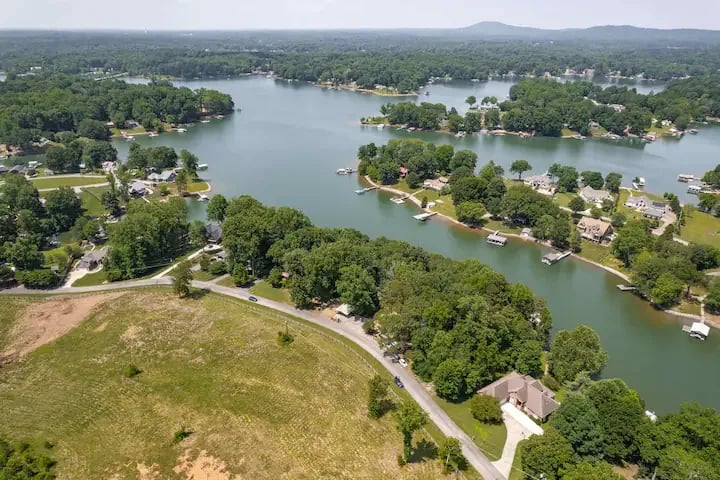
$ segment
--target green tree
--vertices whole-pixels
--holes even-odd
[[[602,189],[604,184],[604,180],[601,172],[593,171],[583,171],[580,175],[582,179],[583,185],[592,187],[597,190]]]
[[[503,419],[502,411],[498,400],[492,396],[476,394],[470,399],[470,410],[473,417],[480,422],[491,424],[498,424],[502,423]]]
[[[454,155],[454,147],[449,144],[444,144],[438,146],[435,150],[435,157],[437,161],[439,171],[446,172],[450,170],[450,162]]]
[[[607,353],[601,348],[599,336],[589,326],[581,325],[572,330],[560,330],[552,342],[550,353],[551,357],[551,370],[554,377],[562,382],[571,381],[581,372],[587,372],[592,375],[598,374],[607,362]]]
[[[561,478],[561,480],[623,480],[624,477],[614,472],[612,466],[606,462],[588,463],[590,462],[580,462],[568,468]]]
[[[716,313],[720,312],[720,280],[714,279],[710,284],[708,288],[708,292],[704,300],[705,308],[712,313]]]
[[[192,280],[191,264],[187,261],[183,261],[172,270],[171,274],[173,281],[173,288],[176,294],[181,298],[186,297],[190,292],[190,287]]]
[[[624,213],[620,212],[617,212],[612,215],[611,220],[611,225],[616,229],[623,227],[626,221],[626,217]]]
[[[106,141],[110,139],[111,132],[104,122],[87,118],[80,121],[77,128],[77,132],[80,137],[84,137],[96,140]]]
[[[395,418],[398,430],[403,435],[404,455],[405,461],[409,460],[412,447],[412,439],[413,433],[423,427],[429,420],[427,413],[423,410],[412,400],[406,400],[399,404],[395,412]]]
[[[466,370],[464,362],[454,359],[447,359],[438,365],[434,372],[432,377],[436,392],[442,398],[455,401],[459,399],[465,390],[465,382]]]
[[[541,436],[533,435],[521,445],[521,460],[522,470],[535,478],[544,478],[548,480],[556,480],[561,478],[561,474],[564,470],[572,461],[573,452],[572,447],[568,441],[559,433],[554,429],[550,427],[545,429],[545,434]]]
[[[485,216],[487,212],[481,203],[468,201],[469,202],[462,202],[456,206],[456,213],[459,221],[468,225],[475,227],[483,226],[485,223]]]
[[[624,266],[629,267],[637,255],[653,243],[653,238],[646,226],[645,222],[636,220],[631,220],[626,223],[624,227],[618,230],[616,238],[612,244],[612,250],[614,255],[623,262]]]
[[[583,211],[587,208],[587,206],[584,200],[579,196],[575,196],[569,201],[568,206],[574,213],[577,213]]]
[[[42,253],[38,251],[37,245],[31,241],[28,237],[22,237],[17,239],[14,243],[6,242],[3,247],[3,255],[6,260],[20,270],[31,270],[40,268],[44,261],[44,257]]]
[[[82,203],[71,187],[60,187],[59,189],[48,192],[46,198],[45,207],[57,230],[61,232],[68,231],[82,214]]]
[[[180,158],[183,168],[187,173],[191,179],[197,178],[197,171],[199,160],[197,156],[185,149],[180,150]]]
[[[414,189],[419,188],[422,184],[422,178],[415,172],[412,171],[407,174],[405,179],[407,184],[410,189]]]
[[[602,216],[602,210],[600,209],[596,206],[592,206],[590,210],[590,214],[592,218],[596,219],[600,219]]]
[[[461,150],[455,153],[450,162],[449,167],[451,171],[455,171],[458,167],[466,167],[473,171],[475,170],[477,162],[477,155],[475,152],[465,149],[467,150]]]
[[[468,96],[465,100],[465,104],[466,103],[471,107],[477,103],[477,99],[476,97],[471,95],[472,96]]]
[[[228,203],[225,197],[220,194],[215,194],[210,200],[208,204],[207,211],[207,216],[208,220],[220,223],[222,223],[225,219]]]
[[[232,271],[232,278],[234,283],[239,286],[244,286],[250,283],[253,279],[252,275],[248,271],[246,266],[242,263],[236,263]]]
[[[605,177],[605,188],[609,191],[616,194],[618,193],[622,182],[622,175],[618,173],[612,172]]]
[[[577,229],[573,228],[570,239],[570,247],[573,253],[578,253],[582,251],[582,237],[580,233]]]
[[[659,276],[655,284],[650,293],[650,298],[653,303],[661,307],[666,308],[679,302],[684,289],[684,285],[682,281],[675,277],[672,273],[666,272]]]
[[[376,374],[369,380],[368,407],[368,414],[370,418],[376,419],[380,418],[387,412],[392,409],[393,405],[392,401],[388,398],[389,392],[389,383],[383,376]]]
[[[194,220],[190,225],[189,234],[190,232],[190,242],[193,246],[198,247],[204,246],[207,240],[206,234],[206,230],[205,226],[203,222],[199,220]]]
[[[438,452],[439,459],[443,461],[444,468],[443,469],[446,474],[454,471],[463,471],[467,469],[468,465],[467,460],[462,453],[461,445],[458,439],[453,437],[446,437],[441,443]]]
[[[375,313],[378,308],[378,297],[377,288],[375,280],[369,272],[359,265],[349,265],[340,269],[340,277],[336,284],[336,289],[342,301],[351,306],[354,313],[365,316],[369,316]]]
[[[599,415],[592,402],[581,393],[570,393],[563,401],[559,409],[553,413],[550,422],[571,444],[576,454],[583,458],[596,459],[602,458],[604,442],[603,432],[601,428]]]
[[[0,478],[10,480],[51,480],[56,478],[55,469],[56,462],[49,457],[36,451],[27,443],[11,444],[0,438]]]
[[[527,160],[515,160],[511,165],[510,172],[518,174],[518,179],[521,179],[524,172],[532,170],[532,166],[530,164]]]
[[[188,184],[190,180],[190,175],[184,168],[177,173],[175,180],[175,182],[178,192],[182,197],[187,191]]]

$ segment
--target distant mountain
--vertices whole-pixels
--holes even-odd
[[[475,38],[516,39],[553,41],[592,41],[604,43],[617,43],[621,42],[642,43],[655,43],[664,46],[704,43],[720,44],[720,31],[714,30],[686,29],[667,29],[645,28],[627,25],[618,25],[598,26],[581,29],[577,28],[561,29],[557,30],[508,25],[500,22],[481,22],[476,24],[456,30],[457,35]]]

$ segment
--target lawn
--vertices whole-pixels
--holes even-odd
[[[274,301],[292,304],[289,290],[282,288],[276,288],[264,281],[260,281],[248,290],[253,294],[257,296],[269,299]]]
[[[192,276],[194,280],[207,282],[219,277],[219,275],[214,275],[207,271],[198,270],[192,272]]]
[[[562,128],[561,131],[561,136],[564,137],[570,137],[575,136],[579,134],[579,132],[566,128]]]
[[[38,189],[45,189],[58,188],[64,186],[74,187],[79,186],[83,186],[104,183],[107,181],[105,176],[93,176],[71,177],[51,177],[39,177],[31,180],[34,187]]]
[[[607,247],[582,239],[582,249],[579,255],[593,261],[620,271],[628,275],[631,273],[625,269],[621,261],[616,258],[612,253],[610,247]]]
[[[206,182],[201,180],[197,180],[193,182],[192,182],[187,185],[187,191],[190,193],[200,192],[207,191],[209,188],[209,184]]]
[[[572,193],[556,193],[554,197],[554,202],[558,205],[562,207],[569,207],[569,202],[574,198],[579,195]]]
[[[408,193],[413,193],[417,191],[422,190],[422,187],[417,188],[415,189],[411,189],[406,182],[405,179],[401,179],[397,184],[393,185],[389,185],[389,187]]]
[[[709,214],[695,210],[691,215],[686,217],[686,225],[681,228],[681,233],[680,237],[685,240],[696,243],[710,245],[720,249],[720,219]]]
[[[443,196],[439,196],[434,200],[430,200],[430,196],[428,196],[429,201],[435,201],[436,205],[430,210],[435,211],[448,216],[454,219],[457,219],[457,215],[456,213],[455,206],[450,195]]]
[[[129,292],[100,304],[88,318],[59,339],[32,352],[22,362],[6,365],[0,372],[0,402],[3,406],[0,428],[4,436],[37,444],[51,440],[59,478],[137,478],[142,469],[151,472],[141,478],[180,478],[172,472],[175,466],[195,468],[194,478],[231,478],[219,473],[223,466],[232,477],[260,479],[293,478],[433,479],[442,477],[438,460],[398,467],[396,458],[402,449],[402,438],[389,415],[377,422],[366,415],[367,382],[377,366],[354,347],[317,329],[265,309],[211,294],[181,301],[163,289]],[[0,329],[7,331],[17,311],[29,305],[35,313],[21,318],[48,318],[57,313],[57,302],[44,308],[25,299],[3,299],[0,311]],[[61,315],[77,315],[83,296],[64,300]],[[277,344],[277,332],[287,325],[295,341],[285,348]],[[122,371],[132,363],[142,371],[137,377],[126,378]],[[173,435],[181,429],[192,433],[188,438],[174,442]],[[415,434],[415,444],[423,434]]]
[[[485,424],[476,420],[470,412],[469,399],[460,403],[449,402],[437,397],[433,397],[436,401],[457,425],[468,435],[473,439],[475,443],[488,457],[491,461],[495,461],[501,457],[507,434],[506,428],[504,424],[495,425]]]
[[[107,276],[105,270],[101,270],[94,273],[90,273],[73,282],[72,287],[80,287],[100,285],[107,282]]]
[[[217,282],[217,285],[233,288],[237,286],[231,276],[229,276]]]
[[[108,187],[92,187],[83,189],[79,195],[82,202],[82,206],[85,211],[85,214],[92,217],[101,217],[107,212],[102,202],[102,194],[110,188]]]
[[[680,304],[673,309],[680,312],[688,314],[697,315],[701,315],[701,307],[700,303],[686,300],[687,299],[683,299]]]
[[[494,231],[498,231],[502,233],[520,234],[523,228],[516,226],[509,226],[500,220],[488,220],[484,227]]]

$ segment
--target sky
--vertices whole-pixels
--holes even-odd
[[[549,28],[584,27],[596,25],[632,25],[662,28],[698,28],[720,30],[720,0],[685,0],[679,3],[675,0],[606,0],[596,3],[571,0],[271,0],[0,0],[0,28],[75,29],[204,30],[291,29],[461,27],[482,21],[498,21],[510,24]]]

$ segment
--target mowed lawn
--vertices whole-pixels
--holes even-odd
[[[106,183],[107,181],[106,177],[102,176],[64,177],[54,177],[42,177],[31,179],[32,183],[35,188],[40,189],[58,188],[64,186],[74,187]]]
[[[289,290],[282,288],[274,288],[270,283],[263,281],[259,281],[249,289],[250,293],[260,297],[266,298],[274,301],[292,304]]]
[[[473,417],[470,408],[470,399],[460,402],[450,402],[435,396],[436,401],[457,425],[469,436],[474,439],[475,444],[480,448],[491,461],[497,460],[502,456],[502,452],[507,436],[507,430],[503,423],[496,425],[487,424],[480,422]]]
[[[691,215],[686,217],[686,224],[681,227],[681,232],[680,237],[685,240],[696,243],[709,245],[720,248],[720,219],[710,214],[702,212],[696,210],[691,213]]]
[[[285,320],[261,309],[213,295],[181,301],[165,290],[129,292],[95,308],[95,313],[64,336],[30,353],[22,362],[6,365],[0,371],[0,435],[37,444],[47,440],[56,444],[50,453],[58,462],[58,478],[192,478],[172,472],[184,454],[191,464],[201,457],[212,473],[196,471],[194,478],[231,479],[325,478],[350,479],[442,478],[439,461],[433,460],[398,467],[396,457],[402,450],[402,439],[389,415],[377,422],[366,417],[367,380],[375,373],[351,348],[309,327],[290,322],[287,327],[296,340],[286,348],[277,345],[277,331],[285,329]],[[0,318],[0,352],[12,340],[11,325],[32,302],[24,299],[1,299]],[[121,372],[132,363],[143,372],[131,380]],[[193,433],[183,441],[173,442],[173,434],[183,428]],[[223,465],[227,474],[211,475]],[[139,476],[140,470],[147,470],[153,475]],[[71,300],[64,309],[72,311]]]

